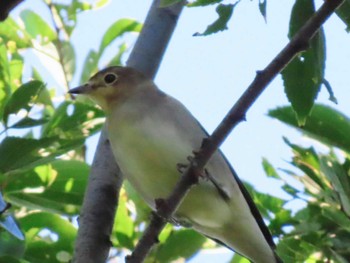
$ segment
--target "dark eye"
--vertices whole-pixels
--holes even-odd
[[[112,73],[105,75],[104,78],[104,82],[107,84],[112,84],[117,78],[118,77],[114,74],[110,74]]]

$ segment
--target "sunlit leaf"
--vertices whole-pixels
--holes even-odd
[[[103,36],[102,39],[99,50],[99,54],[102,54],[106,47],[110,45],[112,41],[119,37],[121,37],[124,33],[129,32],[140,32],[141,28],[142,28],[142,24],[134,20],[130,19],[120,19],[111,25],[107,30]]]
[[[165,243],[161,245],[157,252],[157,259],[163,262],[170,262],[181,257],[188,258],[194,255],[202,246],[206,240],[206,238],[193,230],[187,229],[183,229],[178,231],[174,231],[169,237]]]
[[[27,9],[28,10],[23,10],[20,14],[20,15],[24,22],[26,31],[28,32],[32,39],[38,39],[42,44],[50,42],[57,38],[56,33],[46,22],[43,18],[36,13],[32,11]]]

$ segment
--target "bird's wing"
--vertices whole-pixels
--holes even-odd
[[[240,190],[242,193],[244,198],[248,205],[250,210],[258,225],[263,235],[270,247],[275,248],[275,244],[269,230],[266,225],[261,215],[252,198],[242,182],[239,178],[235,171],[219,148],[219,153],[226,163],[230,169],[232,174],[238,185]],[[207,132],[194,116],[186,109],[182,103],[171,97],[166,96],[166,100],[169,101],[166,103],[172,112],[172,115],[179,124],[180,125],[184,124],[180,122],[193,123],[194,128],[198,129],[198,126],[201,130],[201,132],[205,137],[209,137],[209,134]],[[225,191],[219,188],[219,192],[225,192]],[[198,140],[201,140],[205,138],[195,138]],[[186,120],[182,119],[185,117],[189,119]],[[219,185],[215,185],[215,187],[220,187]],[[196,148],[192,150],[197,150]],[[215,175],[212,176],[215,178]]]

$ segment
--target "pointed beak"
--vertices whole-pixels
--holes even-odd
[[[69,90],[68,93],[73,94],[84,94],[88,93],[91,89],[90,85],[88,84],[84,84],[86,85],[79,86]]]

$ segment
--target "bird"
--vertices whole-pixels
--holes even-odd
[[[110,66],[98,72],[90,78],[86,84],[69,90],[71,94],[86,95],[102,108],[106,116],[106,124],[107,132],[113,154],[124,176],[139,194],[152,209],[156,210],[156,199],[167,198],[173,190],[175,185],[180,178],[179,164],[186,164],[188,157],[194,149],[199,149],[203,140],[208,134],[197,120],[183,104],[159,89],[152,79],[133,68],[120,66]],[[275,251],[275,244],[268,228],[247,190],[221,151],[217,150],[204,168],[208,178],[200,177],[198,183],[192,187],[177,209],[174,215],[174,221],[179,222],[185,226],[190,226],[195,230],[225,246],[255,263],[278,263],[282,262]]]

